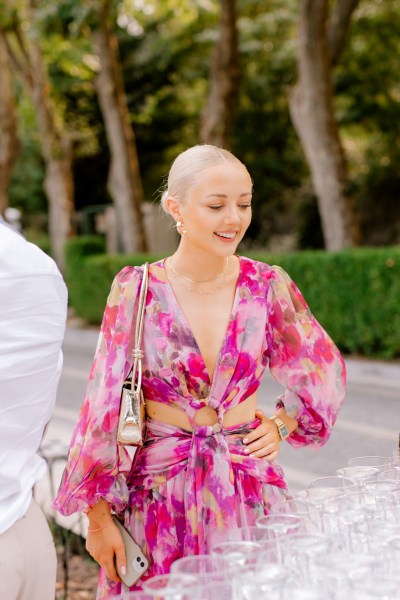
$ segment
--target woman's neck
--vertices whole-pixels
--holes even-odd
[[[192,279],[201,281],[211,280],[218,277],[228,270],[231,263],[231,257],[217,256],[214,254],[196,251],[192,252],[182,249],[180,245],[170,260],[173,267],[181,275]]]

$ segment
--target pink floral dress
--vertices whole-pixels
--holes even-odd
[[[270,505],[289,496],[282,470],[276,463],[246,456],[242,439],[245,434],[259,424],[258,420],[228,428],[222,426],[223,414],[256,392],[266,366],[285,390],[276,403],[299,421],[299,426],[287,440],[293,446],[322,445],[327,441],[344,397],[345,373],[343,361],[333,342],[311,314],[299,290],[281,268],[240,257],[240,270],[231,314],[211,383],[197,343],[167,279],[163,260],[153,264],[150,275],[143,338],[144,360],[143,392],[146,398],[177,407],[186,412],[193,427],[194,433],[148,418],[146,442],[136,453],[133,463],[124,447],[115,444],[122,381],[129,370],[132,345],[131,325],[134,318],[142,270],[138,267],[125,267],[114,280],[104,314],[100,336],[81,413],[74,432],[67,464],[54,507],[65,515],[84,510],[103,497],[116,512],[125,512],[125,523],[150,559],[151,565],[146,577],[168,572],[172,562],[182,556],[207,552],[212,544],[223,539],[233,528],[254,524],[258,517],[269,512]],[[195,411],[207,404],[216,410],[219,421],[213,426],[198,426],[194,419]],[[100,571],[98,598],[119,594],[121,586],[108,580],[105,573]]]

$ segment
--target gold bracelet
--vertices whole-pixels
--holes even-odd
[[[87,509],[83,511],[84,513],[84,514],[88,515],[88,514],[98,503],[102,498],[98,498],[94,503],[89,505]]]
[[[95,529],[89,528],[88,527],[88,532],[93,533],[100,531],[108,527],[109,525],[113,523],[113,522],[111,519],[107,524],[98,528],[93,528]]]

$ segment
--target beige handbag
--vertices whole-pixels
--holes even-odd
[[[117,432],[117,443],[123,445],[139,446],[143,444],[145,433],[145,425],[146,417],[143,393],[141,389],[142,377],[142,364],[143,352],[141,348],[143,325],[148,285],[148,263],[143,264],[143,276],[140,289],[138,310],[135,329],[134,348],[132,351],[133,364],[122,386],[119,418]]]

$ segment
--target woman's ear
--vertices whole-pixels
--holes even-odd
[[[174,197],[170,196],[165,200],[165,205],[169,213],[174,219],[175,221],[179,221],[183,219],[181,219],[180,208],[180,204]]]

